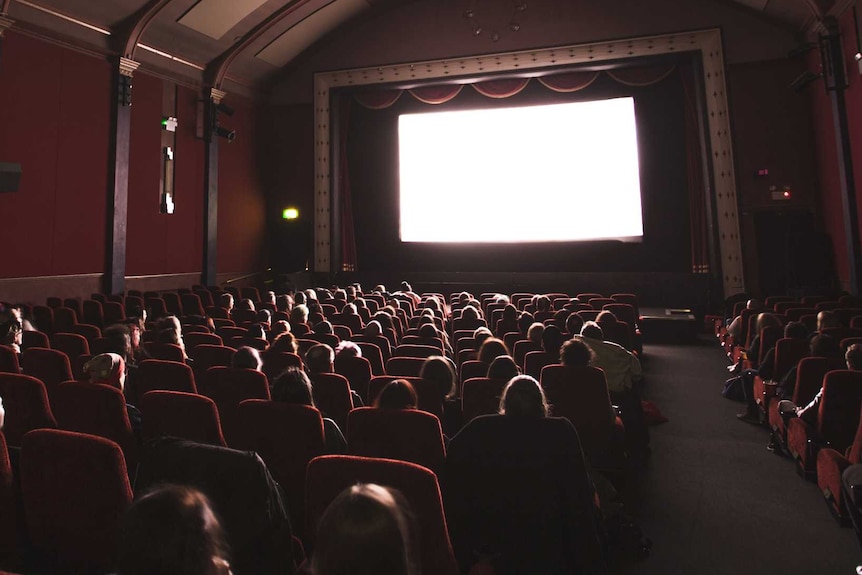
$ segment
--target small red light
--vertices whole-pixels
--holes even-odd
[[[783,192],[783,196],[786,198],[790,198],[791,194],[790,191],[786,190]]]

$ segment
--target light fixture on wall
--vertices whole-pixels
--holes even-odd
[[[492,42],[498,42],[506,32],[517,32],[521,29],[523,17],[527,7],[526,0],[467,0],[463,15],[473,36],[477,37],[484,36],[489,37]],[[511,11],[511,15],[504,25],[503,16],[496,18],[494,12],[501,13]]]

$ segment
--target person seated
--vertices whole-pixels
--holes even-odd
[[[507,382],[520,374],[520,370],[512,357],[507,355],[495,357],[490,364],[488,369],[487,378],[495,380],[504,380]]]
[[[122,356],[115,353],[103,353],[93,357],[84,364],[83,370],[91,383],[104,384],[118,389],[125,394],[126,374],[126,365]],[[142,422],[142,414],[137,407],[126,402],[127,413],[132,430],[140,442],[143,431]]]
[[[738,343],[744,330],[747,326],[743,326],[743,316],[741,314],[734,317],[728,326],[727,331]],[[763,306],[760,300],[752,298],[747,301],[745,308],[756,311],[762,310]]]
[[[335,374],[334,363],[335,353],[332,347],[322,343],[311,346],[307,351],[305,355],[304,362],[309,374],[310,378],[313,384],[316,374]],[[356,391],[351,388],[350,391],[354,407],[360,407],[364,405],[363,401]]]
[[[314,402],[311,381],[306,373],[299,368],[289,367],[276,377],[272,385],[271,395],[272,401],[316,407]],[[346,454],[347,444],[343,434],[335,421],[327,417],[322,417],[324,428],[324,445],[327,454]]]
[[[553,308],[551,299],[546,295],[537,295],[534,299],[535,310],[534,317],[534,321],[538,322],[542,322],[553,317]]]
[[[822,386],[813,399],[805,406],[796,406],[791,400],[782,400],[778,405],[779,413],[784,417],[800,417],[810,425],[816,425],[818,413],[823,393],[823,388]],[[862,370],[862,345],[858,344],[853,344],[847,348],[845,355],[845,360],[847,369],[853,371],[858,371]]]
[[[457,377],[454,363],[446,356],[430,356],[424,361],[420,373],[421,379],[434,383],[439,392],[439,405],[430,410],[440,418],[444,434],[449,436],[458,430],[461,425],[460,401],[456,396],[456,385]]]
[[[227,544],[219,520],[216,516],[207,497],[192,487],[176,485],[163,485],[143,495],[128,509],[123,519],[118,546],[117,575],[152,575],[159,574],[186,575],[231,575]]]
[[[509,381],[502,395],[499,414],[476,417],[451,439],[447,453],[444,489],[444,501],[454,551],[463,572],[468,572],[478,559],[485,558],[499,575],[522,575],[528,573],[550,575],[607,573],[600,538],[595,491],[589,475],[576,430],[567,419],[548,417],[548,404],[541,387],[533,377],[519,376]]]
[[[380,392],[374,402],[373,407],[383,409],[397,409],[401,410],[410,409],[416,409],[418,404],[418,397],[414,388],[409,381],[402,379],[395,379],[386,385]]]
[[[604,372],[612,404],[620,407],[620,417],[626,429],[627,451],[633,462],[643,461],[650,454],[649,441],[649,432],[644,418],[640,395],[636,385],[642,381],[642,370],[638,357],[617,343],[605,341],[602,329],[596,322],[588,321],[584,325],[579,336],[573,336],[575,340],[579,339],[586,343],[595,356],[591,365],[601,368]],[[561,353],[561,362],[565,364],[566,354]],[[563,344],[564,351],[568,344]]]
[[[224,309],[230,314],[234,307],[234,298],[232,294],[228,292],[224,292],[219,296],[219,300],[220,306]]]
[[[818,334],[810,339],[810,357],[816,357],[834,359],[843,357],[843,353],[837,340],[828,334]],[[794,394],[798,370],[798,364],[791,368],[781,380],[776,389],[776,396],[777,400],[791,400]]]
[[[360,484],[347,488],[332,501],[323,514],[318,525],[316,544],[310,564],[310,573],[314,575],[381,575],[421,575],[421,565],[418,544],[418,527],[409,506],[401,493],[395,489],[374,484]]]
[[[559,362],[561,349],[565,339],[560,329],[555,325],[545,326],[542,332],[541,341],[542,354],[528,354],[525,360],[525,373],[536,378],[540,377],[542,368]]]
[[[252,311],[256,311],[254,303],[250,298],[244,298],[239,301],[236,305],[236,309],[239,310]]]
[[[340,357],[362,357],[362,350],[354,341],[344,340],[339,342],[335,349],[335,355],[336,359]]]
[[[503,309],[501,319],[499,319],[494,327],[494,332],[496,336],[502,338],[506,333],[519,331],[517,322],[518,316],[518,310],[513,304],[508,303]]]
[[[257,349],[247,346],[241,346],[234,354],[231,359],[231,367],[234,368],[249,369],[261,372],[263,364],[260,353]]]
[[[532,314],[525,311],[520,313],[517,319],[517,324],[519,333],[521,334],[522,338],[526,338],[528,330],[532,326],[534,322],[534,318]]]
[[[584,322],[583,318],[575,312],[571,312],[567,317],[565,323],[566,331],[570,336],[574,335],[579,334],[583,326]]]
[[[23,343],[23,328],[22,315],[20,309],[16,308],[5,308],[0,304],[0,345],[8,346],[17,354],[21,354],[21,347]]]
[[[535,344],[541,345],[542,340],[542,336],[544,332],[545,328],[544,324],[540,322],[535,322],[530,325],[527,331],[527,340]]]
[[[298,304],[293,307],[290,313],[289,320],[292,332],[298,337],[302,337],[311,332],[311,328],[307,324],[309,316],[309,308],[303,304]]]
[[[504,342],[497,338],[492,337],[484,340],[479,349],[477,359],[488,366],[496,357],[507,355],[511,355]]]

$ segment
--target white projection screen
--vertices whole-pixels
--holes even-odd
[[[400,236],[402,242],[495,243],[578,241],[603,239],[641,241],[643,228],[634,99],[628,97],[603,100],[511,108],[408,114],[399,116]]]

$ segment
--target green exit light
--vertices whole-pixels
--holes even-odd
[[[283,210],[282,215],[283,219],[290,220],[297,219],[299,214],[297,208],[287,208]]]

